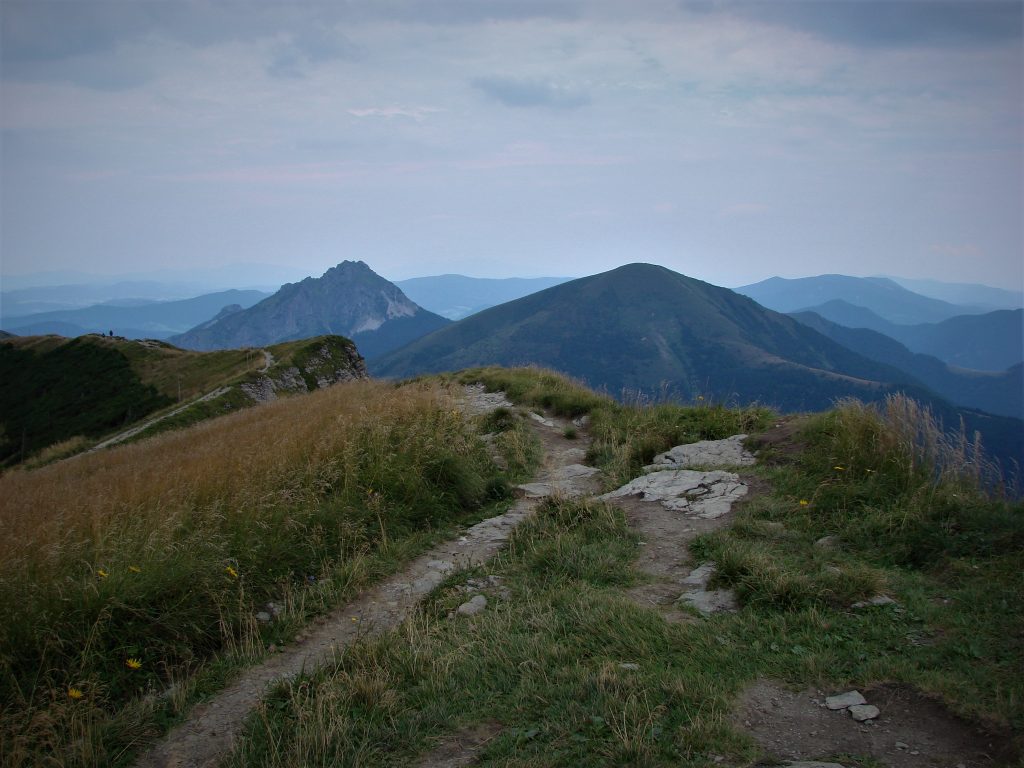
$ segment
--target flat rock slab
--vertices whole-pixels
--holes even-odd
[[[680,595],[679,601],[695,608],[703,614],[708,615],[719,612],[732,611],[736,610],[737,604],[735,595],[731,590],[723,589],[707,590],[709,583],[716,570],[713,563],[705,563],[692,571],[681,583],[688,589]]]
[[[674,447],[668,451],[654,457],[653,463],[644,468],[653,471],[662,470],[667,468],[682,469],[697,467],[749,466],[755,464],[756,458],[742,446],[743,441],[748,437],[744,433],[720,440],[704,441]]]
[[[680,602],[691,606],[706,615],[722,612],[729,612],[737,610],[737,602],[734,594],[731,590],[717,589],[715,590],[695,590],[684,593],[680,597]]]
[[[469,415],[481,415],[489,413],[500,408],[512,408],[513,404],[507,398],[504,392],[486,392],[484,385],[480,384],[463,386],[463,395],[459,400],[459,408]]]
[[[642,476],[616,490],[598,497],[605,500],[633,496],[646,500],[659,502],[667,509],[706,519],[718,518],[730,511],[732,504],[747,494],[747,487],[735,473],[718,470],[703,472],[691,470],[663,470]]]
[[[516,486],[526,498],[541,498],[554,495],[577,497],[585,496],[592,492],[594,484],[590,479],[600,473],[599,469],[579,464],[572,464],[554,469],[548,473],[544,480]]]
[[[853,719],[859,722],[870,720],[878,717],[880,713],[879,708],[873,705],[865,704],[860,704],[849,706],[848,711]]]

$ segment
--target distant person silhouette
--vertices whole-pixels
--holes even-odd
[[[114,335],[113,331],[111,330],[109,330],[109,336],[111,339]]]

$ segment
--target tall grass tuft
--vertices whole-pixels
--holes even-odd
[[[948,431],[928,406],[902,394],[890,394],[879,404],[865,404],[855,399],[843,399],[831,415],[835,422],[832,445],[837,460],[850,464],[853,468],[883,461],[909,486],[922,484],[932,486],[955,485],[963,490],[994,489],[1002,484],[1000,467],[985,456],[979,432],[968,436],[962,422],[955,431]]]
[[[354,382],[252,409],[150,440],[28,471],[11,471],[0,477],[0,686],[2,761],[13,765],[47,752],[70,764],[102,763],[110,758],[111,743],[133,738],[125,732],[100,738],[103,726],[217,654],[258,654],[263,647],[253,615],[261,603],[360,572],[352,563],[405,537],[419,535],[493,501],[507,487],[471,423],[456,410],[446,390],[437,385],[393,386],[368,382]],[[84,722],[91,739],[80,738]]]

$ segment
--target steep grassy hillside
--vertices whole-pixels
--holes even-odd
[[[189,425],[290,393],[311,391],[334,382],[366,376],[362,361],[350,340],[339,337],[320,337],[268,347],[273,365],[265,372],[267,357],[262,349],[245,349],[198,352],[180,349],[166,342],[89,335],[70,340],[54,336],[13,338],[0,345],[0,371],[9,383],[0,395],[0,423],[4,424],[4,459],[8,465],[27,459],[40,463],[74,454],[94,444],[97,439],[174,410],[175,414],[134,435],[134,439]],[[213,400],[199,397],[221,389]]]
[[[403,376],[492,364],[506,365],[535,364],[561,370],[617,397],[631,393],[672,395],[685,401],[701,396],[718,400],[758,401],[788,410],[826,408],[837,395],[856,394],[871,397],[901,373],[865,359],[781,315],[766,310],[745,297],[653,265],[633,264],[602,274],[569,282],[485,311],[425,337],[371,365],[373,371],[382,375]]]
[[[42,449],[76,436],[97,437],[139,419],[173,401],[170,397],[142,379],[118,344],[92,337],[71,340],[52,338],[29,337],[5,340],[0,346],[0,378],[4,383],[0,391],[0,466],[23,460]]]

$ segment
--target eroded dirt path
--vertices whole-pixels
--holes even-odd
[[[740,435],[717,441],[706,441],[685,447],[685,456],[678,447],[656,458],[650,473],[602,497],[623,509],[631,527],[641,536],[636,567],[649,578],[646,582],[630,589],[627,594],[640,605],[657,610],[668,621],[683,622],[696,620],[690,606],[705,614],[734,608],[734,598],[729,591],[707,589],[714,567],[693,562],[689,552],[689,544],[697,535],[729,525],[732,519],[732,505],[747,494],[751,480],[729,471],[753,464],[755,458],[742,448]]]
[[[199,403],[216,399],[229,391],[231,387],[223,386],[203,395],[171,411],[132,427],[107,439],[83,453],[87,454],[95,452],[124,441],[144,431],[150,427],[166,419],[176,415]]]
[[[401,572],[365,591],[355,600],[332,612],[323,624],[309,628],[303,641],[245,671],[241,677],[210,701],[197,706],[186,721],[136,761],[138,768],[196,768],[217,765],[237,738],[249,713],[254,709],[271,684],[309,670],[331,659],[336,651],[362,638],[374,636],[400,624],[429,592],[439,585],[449,572],[486,561],[505,544],[514,528],[533,512],[540,499],[549,494],[586,495],[597,489],[593,472],[581,472],[579,463],[586,451],[586,439],[570,440],[564,437],[565,422],[537,417],[528,420],[544,446],[544,464],[527,491],[507,512],[474,525],[457,538],[438,545],[412,562]],[[482,413],[505,404],[504,398],[485,394],[478,388],[468,388],[463,407],[469,413]]]

